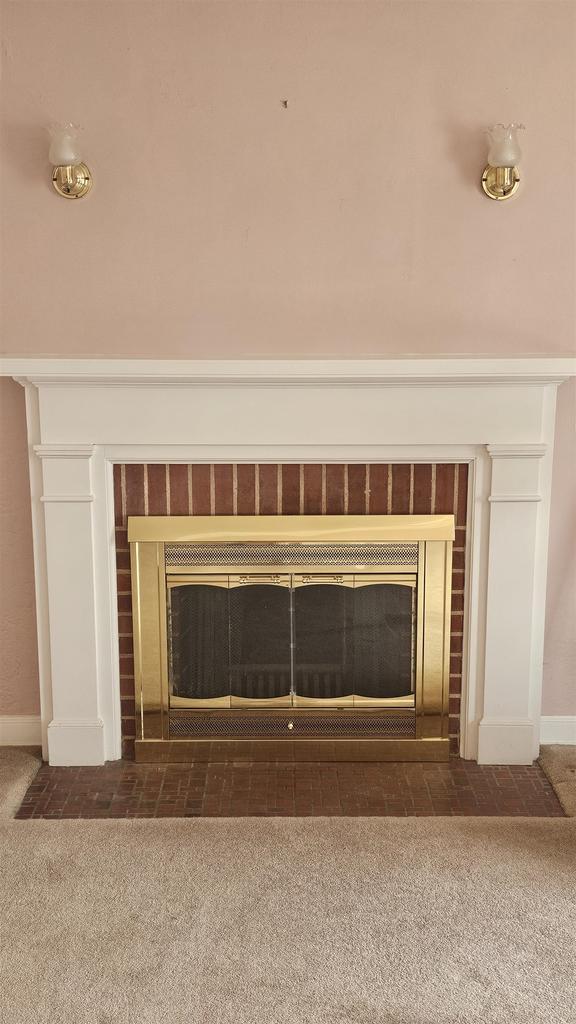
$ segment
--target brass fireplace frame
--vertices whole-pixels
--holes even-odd
[[[446,760],[448,756],[448,702],[452,548],[454,536],[454,515],[358,516],[300,516],[128,517],[128,533],[131,555],[136,714],[136,760],[145,762],[207,760]],[[385,708],[390,718],[414,713],[414,733],[410,738],[351,737],[341,736],[301,738],[290,733],[274,738],[223,738],[218,735],[175,739],[169,723],[203,708],[210,716],[244,716],[241,698],[223,707],[182,699],[170,700],[168,671],[167,592],[175,582],[197,581],[201,576],[214,577],[246,579],[254,574],[303,577],[327,572],[332,577],[361,575],[415,587],[416,594],[415,697],[362,701],[361,713],[369,715]],[[386,564],[385,570],[376,566],[340,566],[282,561],[282,544],[311,545],[418,544],[415,564]],[[279,552],[277,561],[259,565],[167,565],[166,544],[264,544]],[[260,708],[263,716],[289,716],[288,731],[298,725],[298,716],[337,715],[340,728],[351,703],[333,701],[329,710],[319,701],[304,700],[294,706]],[[247,707],[254,712],[259,703],[248,702]]]

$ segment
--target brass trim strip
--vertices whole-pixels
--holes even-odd
[[[231,700],[230,695],[225,695],[208,699],[201,699],[187,698],[173,695],[169,695],[169,707],[172,709],[202,710],[217,709],[231,709]]]
[[[416,724],[416,735],[419,736],[420,720],[424,706],[424,679],[423,675],[424,653],[424,612],[425,590],[425,560],[426,542],[419,542],[419,557],[420,569],[417,579],[416,614],[415,661],[415,678],[414,682],[415,690]]]
[[[364,710],[371,708],[384,708],[388,709],[401,708],[415,708],[415,694],[406,696],[383,698],[384,699],[367,697],[360,695],[353,695],[354,708],[361,708]]]
[[[131,547],[134,650],[135,691],[136,705],[137,738],[156,739],[167,733],[167,695],[165,676],[167,672],[167,652],[165,636],[166,605],[164,563],[164,546],[160,543],[133,543]]]
[[[444,596],[445,601],[444,608],[444,629],[443,636],[444,642],[442,675],[443,679],[442,718],[442,738],[448,738],[449,732],[449,700],[450,666],[451,620],[452,598],[451,586],[452,574],[453,548],[451,544],[444,545],[445,553]]]
[[[232,694],[230,698],[230,705],[232,709],[265,709],[271,707],[276,707],[285,710],[290,710],[292,706],[290,693],[279,697],[265,698],[260,700],[242,697]]]
[[[384,698],[373,698],[352,694],[336,698],[310,698],[294,694],[294,699],[288,694],[280,697],[258,700],[231,695],[226,695],[208,699],[198,699],[169,695],[169,707],[173,710],[177,709],[198,710],[246,708],[272,709],[276,707],[283,709],[293,709],[297,714],[299,709],[308,709],[316,707],[323,710],[345,708],[372,708],[376,710],[400,708],[404,709],[416,707],[414,695]]]
[[[388,584],[402,585],[415,588],[417,584],[417,572],[406,571],[406,566],[399,571],[383,572],[377,569],[374,573],[349,571],[348,567],[344,569],[336,568],[334,573],[298,572],[287,571],[285,567],[277,572],[264,573],[250,571],[239,573],[236,567],[229,567],[228,573],[216,568],[212,574],[208,568],[202,566],[197,572],[194,568],[180,567],[178,574],[174,573],[168,576],[166,587],[170,590],[175,587],[186,585],[208,585],[231,589],[237,586],[264,584],[291,587],[296,588],[301,586],[320,585],[337,585],[351,587],[360,587],[378,584]]]
[[[385,698],[372,698],[355,694],[350,694],[335,698],[313,698],[294,694],[294,708],[310,708],[317,707],[325,709],[334,708],[346,708],[371,707],[381,709],[398,707],[403,708],[414,708],[415,704],[414,695]]]
[[[402,698],[389,698],[390,704],[379,706],[364,705],[356,708],[349,706],[345,708],[318,706],[310,706],[299,708],[293,707],[288,709],[279,705],[262,708],[245,708],[249,711],[254,710],[266,713],[266,717],[283,716],[289,709],[291,717],[297,718],[301,716],[309,718],[311,714],[317,714],[323,717],[332,712],[334,716],[343,717],[357,711],[361,711],[362,715],[374,713],[379,714],[384,711],[394,714],[414,710],[414,699]],[[217,708],[200,707],[194,708],[182,705],[170,707],[170,719],[181,714],[188,715],[190,711],[196,711],[217,716],[224,714],[227,718],[233,717],[241,720],[241,716],[237,716],[229,714],[235,710],[221,706]],[[188,698],[171,698],[180,701],[186,701]],[[403,701],[409,702],[403,705]]]
[[[182,577],[213,574],[217,576],[230,575],[231,569],[230,563],[221,565],[166,565],[166,573],[169,578],[175,576]],[[411,573],[416,574],[418,567],[416,561],[414,563],[386,565],[385,570],[376,564],[373,568],[376,574],[402,574]],[[285,574],[288,568],[286,563],[278,564],[271,563],[266,565],[248,566],[242,566],[241,573],[247,575],[261,573],[263,569],[267,572],[278,574]],[[290,562],[289,571],[295,574],[305,574],[309,575],[326,573],[326,564],[302,565],[295,560]],[[367,573],[373,567],[358,563],[358,565],[348,565],[344,567],[334,567],[335,571],[353,575],[358,572]],[[235,572],[239,571],[237,566]]]
[[[162,707],[162,735],[165,740],[169,739],[169,718],[168,714],[169,702],[169,668],[167,624],[167,583],[165,571],[165,552],[163,543],[157,543],[158,563],[159,624],[159,634],[161,665],[161,675],[160,680]]]
[[[445,762],[449,760],[449,739],[298,739],[266,739],[232,740],[220,739],[185,739],[165,741],[147,741],[137,740],[135,746],[135,758],[136,762],[161,763],[193,762],[268,761],[302,762],[309,761],[334,762],[407,761]]]
[[[455,536],[454,515],[410,515],[312,516],[308,515],[286,516],[265,516],[141,516],[128,518],[128,541],[200,542],[204,541],[217,542],[249,541],[254,542],[294,541],[307,542],[405,542],[427,540],[453,541]]]
[[[424,573],[424,604],[419,619],[423,628],[422,699],[417,720],[417,736],[422,739],[443,738],[447,719],[449,664],[446,654],[450,643],[450,618],[447,612],[448,607],[447,592],[450,588],[451,546],[438,542],[427,542],[425,546]]]

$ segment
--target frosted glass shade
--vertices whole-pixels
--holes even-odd
[[[493,167],[514,167],[518,165],[521,158],[521,151],[517,137],[517,131],[524,128],[524,125],[514,124],[506,125],[498,124],[488,129],[490,140],[490,147],[488,155],[488,164]]]
[[[80,163],[81,159],[77,139],[77,128],[73,125],[57,125],[49,129],[52,139],[49,151],[49,159],[53,166],[72,165]]]

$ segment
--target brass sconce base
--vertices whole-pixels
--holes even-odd
[[[489,198],[500,201],[510,198],[517,191],[520,181],[519,173],[517,167],[494,167],[488,164],[484,170],[482,177],[482,187],[485,193]]]
[[[88,167],[83,163],[73,165],[65,165],[55,166],[53,170],[52,181],[55,189],[61,196],[71,199],[83,198],[90,190],[92,186],[92,178]]]

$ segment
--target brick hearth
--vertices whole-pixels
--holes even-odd
[[[163,766],[138,764],[120,761],[94,768],[52,768],[44,765],[31,785],[16,816],[21,819],[38,818],[130,818],[212,816],[290,816],[313,815],[348,816],[374,815],[379,816],[483,815],[561,817],[564,813],[548,780],[538,766],[482,766],[455,758],[445,764],[314,763],[300,764],[175,764]]]

